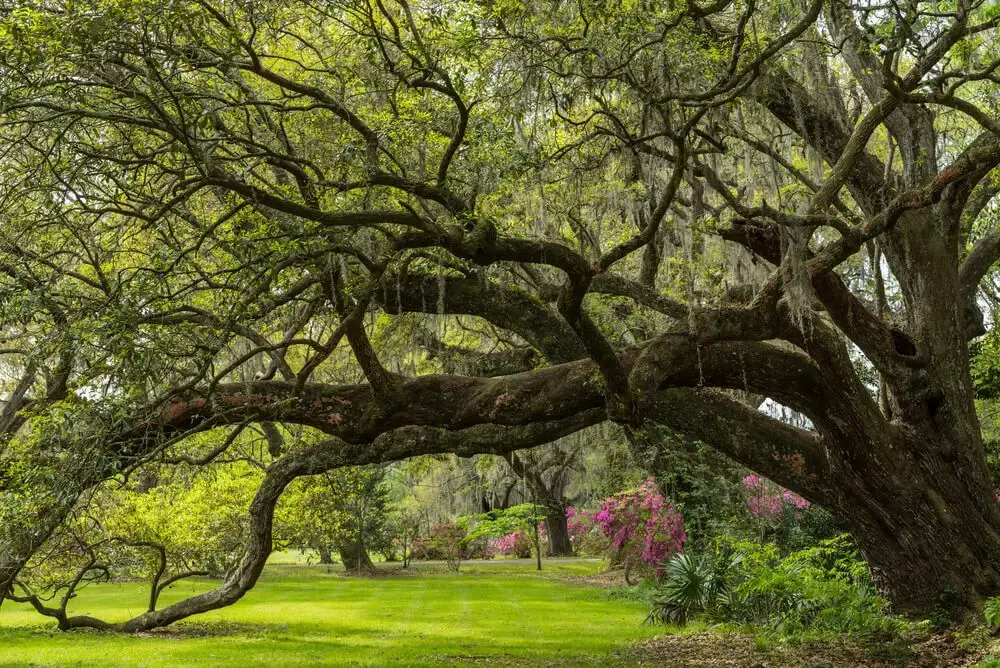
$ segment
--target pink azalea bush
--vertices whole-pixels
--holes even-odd
[[[746,505],[753,518],[774,522],[780,521],[788,513],[798,516],[810,505],[809,501],[790,491],[780,489],[759,476],[751,474],[744,478],[742,482],[744,490],[747,495]]]
[[[593,516],[593,520],[600,528],[605,537],[611,541],[613,548],[629,564],[644,563],[654,568],[658,578],[662,573],[662,564],[674,554],[682,550],[686,536],[681,515],[657,489],[654,480],[648,479],[639,489],[619,494],[605,500],[600,509]]]
[[[571,544],[576,545],[580,540],[591,532],[594,526],[594,521],[593,514],[578,510],[571,506],[567,508],[567,526]]]
[[[531,554],[531,540],[527,534],[521,530],[517,530],[511,533],[489,541],[489,548],[504,557],[523,557]]]

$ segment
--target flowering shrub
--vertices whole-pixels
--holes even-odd
[[[743,487],[747,495],[746,505],[751,515],[755,518],[770,522],[778,522],[788,514],[798,516],[811,505],[806,499],[790,491],[778,488],[761,477],[751,473],[743,479]]]
[[[466,531],[452,524],[436,524],[431,527],[429,539],[430,547],[446,561],[450,570],[458,572],[463,555],[463,543],[466,536]]]
[[[588,531],[571,535],[572,546],[575,554],[579,555],[601,557],[615,553],[611,540],[605,536],[600,525],[592,521],[593,512],[589,517],[591,518],[590,527]]]
[[[591,532],[594,527],[594,521],[593,514],[577,510],[571,506],[567,508],[567,527],[571,543],[575,545],[585,536]]]
[[[515,530],[515,531],[495,539],[490,540],[490,548],[502,556],[507,557],[526,557],[530,556],[532,547],[531,540],[525,531],[521,530]]]
[[[663,574],[662,564],[674,554],[681,551],[686,537],[681,516],[665,498],[659,493],[653,480],[649,479],[636,490],[622,493],[605,500],[600,509],[593,516],[593,520],[600,528],[603,535],[609,539],[617,556],[623,560],[626,568],[626,578],[631,567],[643,563],[654,568],[658,577]]]

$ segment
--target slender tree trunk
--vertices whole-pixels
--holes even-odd
[[[347,571],[356,573],[363,572],[370,572],[374,570],[374,565],[368,553],[363,544],[357,542],[341,543],[336,547],[339,553],[342,561]]]
[[[318,549],[320,560],[320,564],[326,565],[333,564],[333,559],[331,547],[325,546]]]
[[[564,506],[560,506],[555,508],[546,508],[546,517],[545,522],[548,539],[548,555],[553,556],[567,556],[572,554],[573,550],[568,529],[568,520]]]

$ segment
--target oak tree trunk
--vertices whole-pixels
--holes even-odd
[[[936,610],[954,618],[977,616],[985,599],[1000,592],[1000,506],[993,497],[992,487],[983,470],[963,464],[952,449],[941,449],[941,444],[923,440],[898,456],[853,481],[850,511],[840,514],[865,554],[875,584],[900,612],[924,615]]]
[[[374,565],[364,545],[359,542],[346,542],[338,545],[337,548],[345,568],[349,572],[355,573],[370,572],[374,570]]]
[[[564,507],[560,506],[555,508],[547,508],[545,523],[548,540],[548,556],[567,556],[573,554],[573,549],[568,530],[568,518]]]

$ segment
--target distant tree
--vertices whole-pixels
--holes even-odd
[[[419,508],[408,500],[394,505],[389,512],[386,522],[386,539],[394,555],[398,555],[404,569],[409,567],[413,554],[414,543],[421,532],[422,515]]]
[[[504,457],[511,469],[530,489],[526,500],[539,504],[544,520],[549,555],[554,556],[564,556],[574,553],[568,527],[567,509],[572,505],[568,497],[571,474],[582,471],[582,450],[584,446],[581,441],[569,442],[558,442],[545,447],[511,453]]]
[[[381,548],[388,539],[389,503],[385,468],[380,466],[342,468],[296,481],[285,494],[278,509],[276,534],[290,544],[317,550],[321,563],[332,563],[332,552],[338,552],[341,562],[348,571],[361,572],[374,570],[369,552]]]

